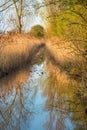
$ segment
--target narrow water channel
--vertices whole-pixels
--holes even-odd
[[[83,105],[82,105],[80,100],[75,96],[74,91],[72,91],[71,86],[66,87],[68,86],[64,85],[64,83],[62,87],[60,83],[54,82],[56,81],[55,76],[52,75],[48,68],[48,71],[47,68],[47,64],[48,63],[44,62],[39,64],[34,64],[32,68],[31,69],[25,68],[22,70],[15,72],[15,73],[1,79],[0,84],[0,130],[87,130],[87,117],[85,114]]]

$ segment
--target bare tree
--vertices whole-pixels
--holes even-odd
[[[22,30],[22,20],[23,8],[23,0],[18,0],[20,1],[16,4],[15,0],[13,0],[14,5],[15,7],[16,13],[18,20],[18,30],[21,34]],[[20,5],[17,5],[18,4]]]
[[[27,1],[29,0],[4,0],[3,4],[0,3],[1,4],[0,7],[0,13],[3,13],[4,11],[4,15],[6,15],[6,17],[8,16],[8,24],[11,24],[11,26],[13,21],[13,28],[16,27],[16,29],[20,34],[23,30],[26,23],[27,24],[30,22],[26,21],[28,20],[31,15],[35,15],[36,12],[37,14],[36,8],[39,3],[37,0],[34,2],[31,0]],[[7,16],[6,13],[8,14]],[[28,19],[26,20],[24,19]]]

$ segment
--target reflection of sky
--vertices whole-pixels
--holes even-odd
[[[44,0],[38,0],[34,1],[36,0],[30,1],[32,0],[26,0],[24,1],[28,1],[28,2],[30,5],[28,9],[31,11],[31,17],[29,14],[28,16],[23,18],[23,23],[24,25],[23,30],[29,31],[28,30],[34,25],[39,24],[43,26],[45,26],[44,23],[44,22],[40,14],[40,13],[44,14],[44,13],[43,9],[40,9],[39,12],[34,9],[35,8],[31,6],[36,4],[36,2],[40,4],[42,4],[40,3]],[[15,24],[15,20],[13,24],[10,20],[9,22],[9,17],[12,18],[16,19],[15,18],[15,14],[14,16],[15,12],[14,14],[15,9],[14,11],[13,7],[11,7],[10,10],[7,10],[2,13],[0,13],[0,19],[3,19],[1,20],[0,21],[0,30],[7,31],[15,28],[17,27],[13,25],[17,25]],[[1,2],[0,0],[0,4],[1,6],[4,2],[4,0],[2,0]]]
[[[18,83],[15,81],[14,83],[10,77],[9,79],[12,83],[17,84],[18,87],[16,89],[15,86],[11,89],[5,97],[0,98],[0,130],[47,130],[48,127],[48,130],[73,130],[76,128],[74,127],[79,127],[80,125],[79,123],[82,123],[83,127],[84,126],[83,122],[79,122],[77,119],[75,124],[72,117],[75,116],[72,114],[78,114],[76,113],[70,113],[66,105],[66,102],[62,104],[59,104],[63,102],[59,102],[57,110],[55,106],[52,107],[52,103],[51,105],[50,103],[53,97],[51,99],[49,93],[52,92],[48,90],[51,89],[53,90],[50,85],[46,82],[49,76],[49,73],[46,68],[45,70],[46,64],[45,62],[38,65],[33,65],[33,66],[29,72],[29,77],[25,78],[28,79],[25,81],[23,80],[23,83],[21,87],[21,79],[23,79],[22,76],[24,77],[24,72],[27,72],[25,71],[21,72],[22,75],[20,76]],[[63,99],[58,101],[63,101],[65,97],[61,97]],[[55,105],[55,101],[53,98],[53,102]],[[5,87],[7,87],[7,82]],[[69,110],[70,108],[70,103],[69,105]],[[55,88],[53,84],[54,90]],[[87,130],[87,129],[83,129],[86,130]]]
[[[21,87],[17,89],[13,89],[4,99],[0,99],[0,112],[4,113],[3,114],[3,117],[1,113],[0,114],[0,130],[4,129],[2,130],[36,130],[34,129],[40,130],[44,130],[43,124],[45,123],[48,113],[48,112],[43,110],[43,109],[45,105],[46,99],[47,98],[42,96],[43,91],[42,87],[44,82],[47,77],[48,74],[45,72],[44,65],[46,64],[42,63],[44,64],[36,65],[34,66],[31,71],[33,72],[29,78],[22,87]],[[4,126],[3,128],[3,124],[5,124]],[[42,73],[43,71],[43,75]],[[7,122],[8,120],[8,124]]]

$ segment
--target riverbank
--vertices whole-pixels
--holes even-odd
[[[61,70],[66,72],[72,78],[81,81],[82,76],[81,69],[81,67],[79,70],[79,66],[78,64],[82,61],[78,61],[82,58],[80,56],[78,60],[78,55],[74,55],[76,54],[74,49],[75,49],[72,43],[65,41],[57,37],[53,37],[49,39],[43,38],[45,39],[40,39],[33,37],[32,37],[27,34],[22,34],[16,33],[18,34],[5,34],[1,36],[0,37],[0,77],[1,77],[18,68],[22,67],[26,64],[29,64],[29,66],[35,57],[36,57],[37,53],[42,53],[44,52],[45,57],[53,63],[53,65],[55,65],[61,69]],[[44,49],[44,51],[40,50],[43,49]]]
[[[78,68],[77,64],[79,63],[78,60],[78,56],[77,58],[74,52],[74,48],[73,45],[69,42],[63,40],[57,37],[53,37],[49,39],[40,39],[33,37],[32,37],[27,34],[22,34],[16,33],[18,34],[5,34],[1,36],[0,37],[0,77],[6,75],[12,71],[17,70],[15,69],[23,67],[26,63],[27,64],[31,65],[31,61],[32,63],[38,53],[42,53],[44,52],[45,57],[53,63],[53,65],[55,65],[61,69],[61,70],[66,72],[68,75],[77,80],[80,80],[81,82],[81,71],[76,68]],[[44,51],[41,50],[44,49]]]
[[[12,35],[6,34],[8,35],[4,35],[0,37],[0,77],[4,76],[5,75],[6,75],[12,71],[13,71],[18,68],[22,67],[26,64],[29,64],[30,65],[32,61],[35,57],[36,53],[42,48],[43,48],[44,44],[41,41],[41,40],[34,37],[29,37],[28,35],[24,34],[18,34]]]
[[[69,42],[64,41],[61,39],[57,37],[55,37],[48,39],[40,39],[33,37],[31,37],[27,34],[16,34],[12,35],[7,34],[0,36],[0,78],[4,77],[7,75],[14,73],[15,70],[16,72],[20,69],[22,69],[28,66],[28,68],[32,67],[32,63],[33,64],[41,62],[41,60],[45,59],[47,63],[52,62],[50,63],[54,66],[52,69],[54,77],[56,76],[57,80],[58,80],[62,87],[67,83],[68,85],[73,87],[74,85],[75,92],[83,101],[84,99],[84,105],[86,105],[87,93],[86,95],[87,90],[85,85],[83,86],[82,76],[83,76],[81,72],[81,66],[79,69],[78,66],[79,62],[77,61],[79,60],[77,56],[75,54],[73,49],[73,45]],[[50,66],[49,68],[50,70],[52,66],[48,65]],[[72,85],[71,84],[72,81]]]

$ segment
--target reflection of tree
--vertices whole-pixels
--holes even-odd
[[[78,98],[75,93],[74,86],[75,85],[77,85],[73,83],[71,79],[70,81],[63,72],[61,72],[54,67],[49,66],[50,75],[48,79],[47,80],[47,84],[45,88],[44,86],[44,92],[43,94],[48,97],[46,103],[45,109],[48,111],[49,111],[49,118],[45,125],[48,130],[64,130],[72,128],[71,129],[71,130],[76,129],[74,130],[79,130],[79,127],[82,130],[86,130],[87,128],[86,121],[87,123],[87,118],[84,112],[84,108],[81,102]]]
[[[29,119],[29,116],[33,114],[33,112],[29,111],[30,110],[26,108],[23,102],[23,95],[22,90],[18,88],[17,90],[16,88],[16,90],[13,101],[12,102],[9,106],[6,111],[3,110],[2,109],[0,114],[2,115],[3,120],[0,124],[0,128],[2,129],[2,128],[6,129],[10,129],[9,128],[13,130],[13,129],[16,130],[14,129],[19,130],[20,130],[22,126],[21,127],[22,123],[21,125],[21,120],[23,120],[24,121],[26,125],[28,125],[29,128],[29,122],[27,122],[27,119]]]
[[[30,116],[34,115],[33,114],[32,110],[30,110],[28,106],[28,109],[24,102],[24,100],[26,101],[28,97],[27,98],[28,94],[25,98],[24,94],[25,96],[26,94],[31,92],[29,88],[30,87],[26,88],[26,85],[27,83],[28,85],[28,77],[29,73],[28,69],[30,68],[26,67],[26,69],[23,69],[18,71],[13,74],[7,76],[0,80],[1,81],[0,84],[0,101],[3,101],[1,102],[0,103],[0,130],[4,129],[5,130],[13,130],[17,129],[15,130],[20,130],[23,124],[21,123],[23,122],[25,126],[26,123],[26,127],[29,127],[29,123],[28,121],[30,120]],[[29,99],[28,101],[29,105],[33,105],[31,101]],[[2,105],[2,104],[4,104],[3,108]],[[25,88],[26,89],[26,93],[25,90]]]
[[[0,130],[4,129],[5,130],[18,130],[29,129],[30,125],[31,122],[33,118],[32,117],[34,116],[35,112],[38,112],[38,109],[34,104],[37,99],[37,94],[39,90],[39,88],[42,83],[40,81],[39,83],[37,82],[41,79],[40,75],[41,74],[42,70],[39,69],[42,69],[42,65],[38,68],[37,66],[35,69],[35,71],[34,68],[32,69],[36,72],[31,74],[31,77],[29,77],[29,73],[28,69],[29,69],[28,67],[25,69],[21,71],[18,71],[17,73],[10,76],[7,76],[7,78],[3,78],[1,81],[0,85],[2,88],[2,89],[0,88],[1,92],[3,88],[4,92],[5,90],[4,94],[5,96],[0,95],[2,102],[0,102],[0,107],[1,111],[0,116]],[[3,109],[1,109],[2,104],[4,104]],[[38,69],[38,71],[37,71],[36,69]],[[44,81],[43,79],[42,81]],[[6,86],[6,90],[5,88]]]
[[[31,78],[28,80],[23,84],[23,82],[21,82],[23,77],[19,76],[19,79],[17,76],[17,86],[10,91],[10,93],[6,96],[7,97],[1,101],[3,102],[5,104],[0,112],[0,130],[18,130],[29,129],[31,123],[31,127],[32,125],[31,121],[34,119],[36,119],[31,117],[34,116],[35,112],[37,112],[37,114],[39,114],[40,109],[41,111],[41,118],[43,118],[43,113],[46,112],[47,112],[48,115],[46,119],[46,121],[45,125],[43,120],[42,122],[45,126],[45,129],[52,130],[69,130],[67,129],[76,130],[86,130],[87,126],[86,124],[87,120],[87,118],[84,112],[84,109],[79,99],[76,98],[75,92],[73,89],[74,87],[66,75],[59,71],[57,74],[57,69],[49,67],[54,70],[53,74],[51,69],[50,71],[50,75],[46,82],[45,83],[45,85],[42,89],[41,86],[43,86],[43,83],[45,80],[44,73],[43,75],[41,74],[42,70],[40,72],[40,68],[32,74]],[[42,101],[41,104],[37,103],[37,101],[43,100],[44,100],[43,96],[46,98],[42,106]],[[43,95],[40,100],[38,98],[38,93],[39,93],[41,97],[42,93]],[[33,75],[39,71],[38,75]],[[45,105],[44,112],[43,110],[44,104]],[[1,108],[1,102],[0,103],[0,110]],[[38,110],[38,105],[40,105],[39,108]],[[38,115],[37,116],[36,114],[36,118],[38,117]],[[40,74],[42,75],[40,78]],[[25,77],[27,76],[22,75]],[[8,103],[7,101],[8,99]]]

